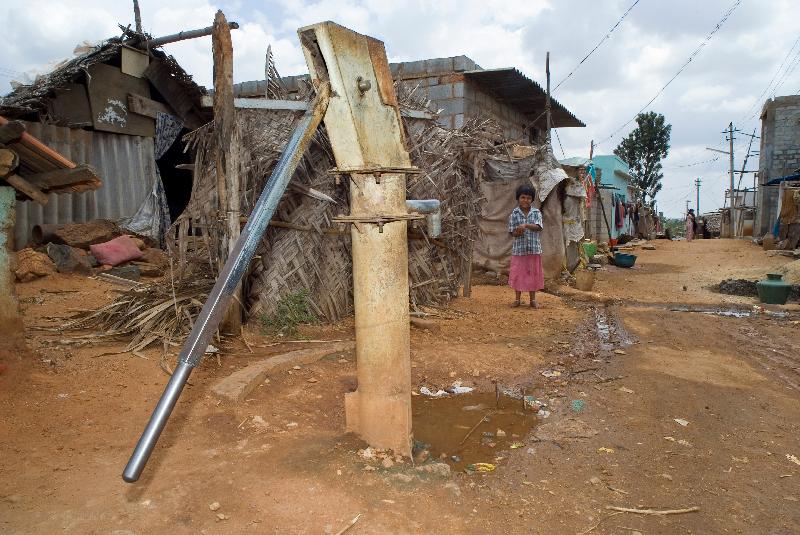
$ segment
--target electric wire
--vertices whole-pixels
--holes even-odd
[[[628,8],[606,34],[578,63],[569,74],[568,74],[554,87],[553,92],[554,92],[572,76],[595,51],[597,51],[600,46],[611,37],[611,35],[623,21],[631,11],[638,4],[640,0],[635,0],[633,4]]]
[[[733,4],[724,14],[705,38],[691,54],[686,61],[678,70],[657,92],[635,115],[630,119],[605,138],[601,140],[598,144],[604,143],[609,140],[631,123],[636,120],[639,114],[646,110],[689,65],[700,53],[713,37],[723,26],[728,19],[739,6],[742,0],[736,0]]]

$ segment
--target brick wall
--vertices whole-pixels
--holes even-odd
[[[762,125],[759,162],[759,185],[763,184],[774,178],[790,174],[800,167],[800,95],[776,97],[766,102],[762,112]],[[771,229],[777,217],[778,210],[777,205],[778,187],[759,187],[758,196],[759,211],[756,223],[756,235],[763,235]]]

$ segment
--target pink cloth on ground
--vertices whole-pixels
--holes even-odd
[[[93,256],[97,259],[99,263],[115,266],[128,261],[137,259],[141,257],[142,253],[130,237],[126,235],[123,235],[106,242],[99,244],[90,245],[90,250]]]
[[[512,255],[509,276],[509,285],[516,291],[528,292],[537,291],[544,289],[544,277],[540,253],[529,255]]]

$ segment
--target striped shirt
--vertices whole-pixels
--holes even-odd
[[[541,254],[542,250],[540,238],[540,231],[532,231],[527,228],[521,236],[514,236],[512,251],[512,255],[519,256],[534,254]],[[508,233],[513,234],[514,229],[523,224],[536,224],[542,227],[542,217],[541,213],[538,209],[531,207],[527,215],[527,217],[518,206],[511,213],[508,224]]]

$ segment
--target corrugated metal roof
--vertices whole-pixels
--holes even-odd
[[[97,169],[103,184],[98,190],[79,193],[59,194],[50,194],[48,204],[43,206],[31,201],[18,201],[16,210],[15,245],[18,250],[30,241],[32,227],[38,224],[56,224],[87,221],[95,218],[116,219],[132,216],[151,190],[156,173],[153,138],[98,132],[25,122],[27,131],[74,162],[90,164]]]
[[[517,68],[501,68],[497,69],[465,71],[464,75],[467,79],[479,85],[492,94],[500,101],[518,110],[535,121],[534,126],[541,129],[546,128],[546,118],[543,114],[546,106],[546,92],[540,85],[523,74]],[[556,128],[567,127],[585,127],[586,125],[556,100],[551,97],[552,126]]]

